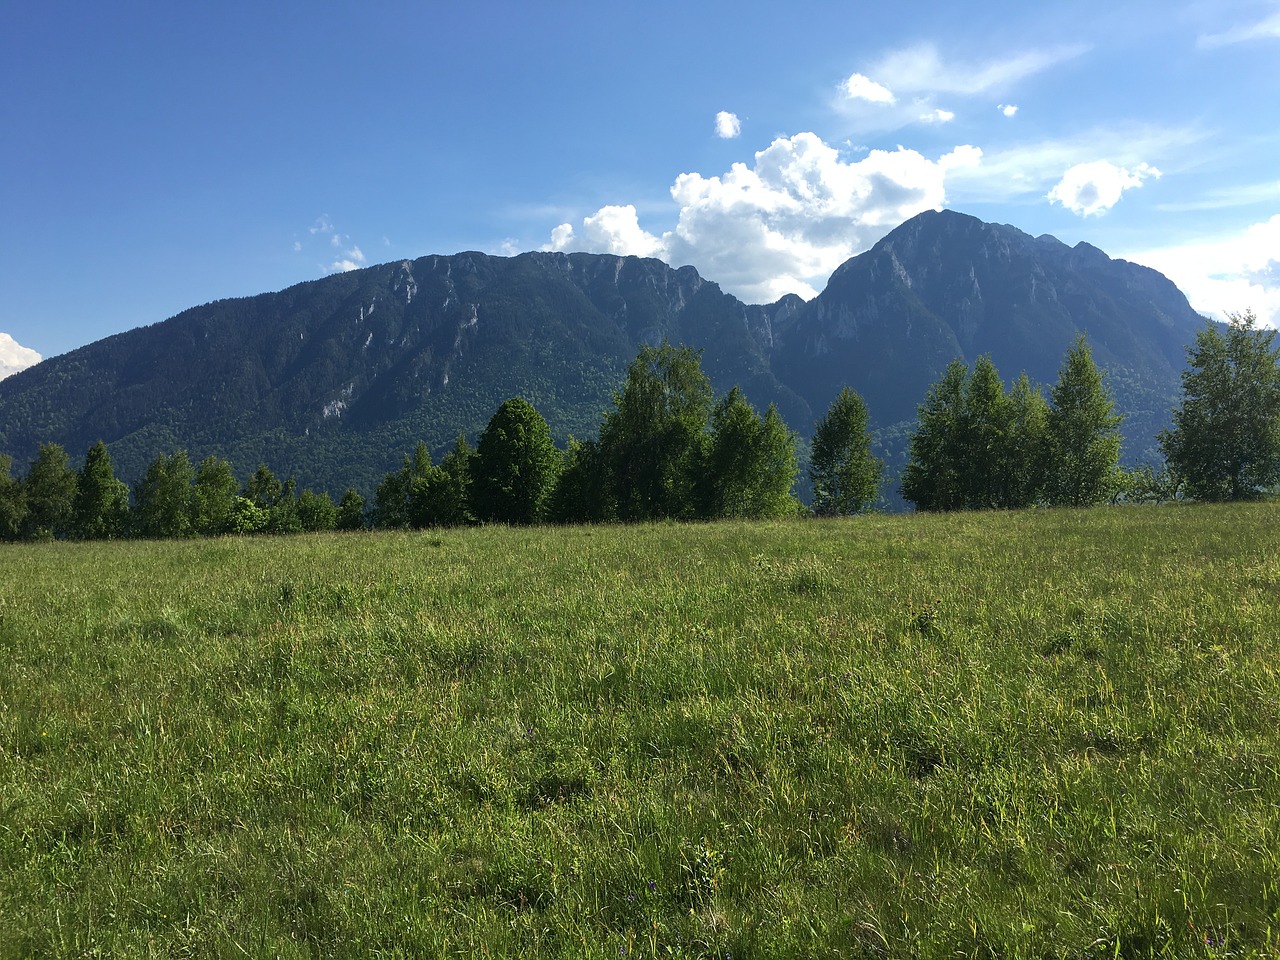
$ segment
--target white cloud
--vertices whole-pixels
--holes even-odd
[[[19,372],[40,362],[42,358],[39,353],[18,343],[8,333],[0,333],[0,380]]]
[[[1227,314],[1253,310],[1263,325],[1280,328],[1280,214],[1266,221],[1254,224],[1239,232],[1200,242],[1176,245],[1123,254],[1124,258],[1153,268],[1165,274],[1186,294],[1194,310],[1221,318]]]
[[[340,259],[329,264],[328,268],[330,272],[349,272],[361,269],[363,265],[350,259]]]
[[[670,191],[679,208],[676,227],[658,236],[641,228],[634,205],[606,207],[584,220],[581,235],[567,222],[554,229],[548,249],[657,256],[673,264],[693,264],[704,275],[748,302],[770,302],[789,292],[812,297],[839,264],[867,248],[898,224],[923,210],[940,208],[945,202],[945,181],[950,172],[981,162],[982,151],[966,144],[935,160],[901,147],[894,151],[875,150],[851,163],[813,133],[801,133],[777,140],[755,155],[754,167],[738,162],[724,175],[680,174]]]
[[[1017,114],[1019,107],[1013,104],[998,104],[998,110],[1007,118],[1012,118]]]
[[[719,111],[715,119],[715,128],[717,136],[723,139],[732,139],[738,137],[741,132],[741,123],[739,118],[733,113],[725,111]]]
[[[854,73],[842,84],[842,88],[847,98],[855,100],[863,100],[873,103],[892,105],[897,101],[891,90],[860,73]]]
[[[1201,35],[1198,39],[1198,45],[1202,48],[1213,48],[1256,40],[1280,38],[1280,11],[1276,11],[1259,22],[1234,28],[1218,33]]]
[[[1023,79],[1084,53],[1088,48],[1078,45],[1028,51],[1008,58],[979,62],[944,61],[935,44],[922,44],[889,53],[869,71],[898,92],[935,94],[942,93],[972,95],[1006,88]]]
[[[1106,156],[1115,164],[1132,169],[1142,166],[1146,157],[1188,156],[1193,149],[1202,151],[1206,135],[1194,128],[1176,128],[1126,125],[1092,130],[1071,138],[1018,143],[1006,148],[986,149],[980,166],[959,170],[949,183],[950,193],[961,204],[1006,202],[1042,196],[1063,179],[1063,171],[1097,156]]]
[[[921,116],[921,121],[929,123],[944,123],[952,121],[955,116],[954,112],[941,109],[934,109]]]
[[[1125,190],[1141,186],[1147,178],[1160,178],[1161,171],[1142,162],[1131,170],[1102,160],[1077,164],[1067,170],[1059,183],[1050,190],[1046,199],[1060,204],[1080,216],[1100,215],[1113,207],[1120,199]]]

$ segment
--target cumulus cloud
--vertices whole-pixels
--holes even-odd
[[[739,118],[733,113],[725,111],[719,111],[715,119],[715,128],[717,136],[723,139],[732,139],[738,137],[741,132],[741,123]]]
[[[1014,117],[1020,108],[1016,105],[1012,104],[999,104],[998,109],[1005,117],[1010,118]]]
[[[40,362],[42,358],[39,353],[18,343],[8,333],[0,333],[0,380],[19,372]]]
[[[1130,170],[1105,161],[1094,161],[1074,165],[1066,171],[1060,182],[1049,191],[1046,198],[1052,202],[1056,202],[1082,217],[1101,214],[1112,208],[1120,199],[1125,190],[1141,186],[1146,179],[1161,177],[1161,171],[1143,162]]]
[[[1280,214],[1254,224],[1241,231],[1198,242],[1124,253],[1124,258],[1153,268],[1165,274],[1186,294],[1193,308],[1202,313],[1222,318],[1227,314],[1253,310],[1263,325],[1280,328]]]
[[[954,112],[941,109],[934,109],[921,116],[921,121],[929,123],[944,123],[952,121],[955,116]]]
[[[851,163],[813,133],[798,133],[756,153],[753,166],[738,162],[722,175],[708,177],[696,172],[680,174],[670,191],[679,208],[675,228],[658,235],[641,228],[634,205],[606,207],[584,219],[580,233],[568,222],[556,228],[546,249],[603,252],[659,257],[673,264],[689,264],[747,302],[772,302],[788,292],[811,298],[838,265],[869,246],[898,224],[923,210],[940,208],[945,202],[945,180],[951,171],[980,163],[983,152],[976,147],[964,145],[934,160],[900,146],[896,151],[875,150]]]
[[[854,73],[842,83],[842,88],[847,98],[854,100],[863,100],[872,103],[891,105],[897,102],[894,94],[885,86],[860,73]]]

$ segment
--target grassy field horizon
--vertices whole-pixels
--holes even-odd
[[[0,956],[1045,957],[1257,957],[1280,955],[1280,509],[1259,504],[861,517],[846,520],[440,531],[158,542],[4,545],[0,557]]]

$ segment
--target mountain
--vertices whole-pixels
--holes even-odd
[[[531,253],[505,259],[472,252],[386,264],[296,285],[281,292],[216,302],[44,361],[0,382],[0,449],[25,465],[42,441],[60,442],[75,459],[100,437],[108,443],[121,477],[136,479],[155,454],[185,447],[195,461],[211,452],[229,458],[242,476],[260,461],[306,485],[339,493],[349,484],[368,491],[421,438],[438,453],[461,431],[474,439],[503,399],[522,394],[544,414],[558,440],[593,435],[640,344],[665,339],[702,348],[704,365],[719,393],[738,383],[757,406],[776,403],[787,422],[804,436],[845,383],[863,394],[891,461],[899,461],[915,408],[948,361],[988,353],[1008,379],[1025,370],[1035,380],[1051,384],[1076,332],[1085,331],[1125,413],[1128,459],[1151,457],[1154,437],[1176,401],[1185,349],[1203,323],[1173,284],[1155,271],[1111,258],[1087,244],[1072,246],[945,210],[920,214],[836,270],[823,293],[808,303],[792,295],[770,305],[745,305],[688,267],[673,268],[657,260],[589,254]]]

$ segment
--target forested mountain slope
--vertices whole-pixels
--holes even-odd
[[[121,477],[134,480],[157,453],[186,447],[195,461],[211,452],[229,458],[242,476],[261,460],[303,485],[339,492],[349,484],[368,490],[419,438],[439,452],[460,432],[474,438],[504,399],[523,395],[546,417],[557,440],[593,435],[638,345],[666,340],[702,348],[704,366],[719,393],[737,383],[759,408],[775,402],[789,425],[805,436],[844,383],[862,393],[893,461],[915,407],[948,361],[989,353],[1007,379],[1025,369],[1035,380],[1050,382],[1077,331],[1086,330],[1099,364],[1109,371],[1126,424],[1128,459],[1147,452],[1176,399],[1184,348],[1202,323],[1175,287],[1159,273],[1102,254],[946,211],[919,215],[837,270],[825,290],[808,304],[793,295],[768,306],[743,304],[689,267],[673,268],[657,260],[589,254],[531,253],[509,258],[463,253],[374,266],[256,296],[215,302],[58,356],[0,382],[0,448],[22,468],[42,441],[59,442],[77,459],[98,438],[107,441]]]

